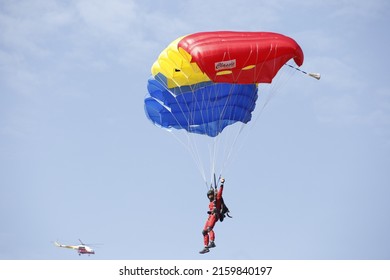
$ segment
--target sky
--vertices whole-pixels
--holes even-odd
[[[222,1],[150,1],[121,0],[103,1],[82,0],[76,1],[17,0],[0,1],[0,259],[11,260],[92,259],[115,260],[158,259],[315,259],[319,260],[336,259],[390,259],[390,87],[388,82],[390,5],[387,0],[273,1],[244,0]],[[143,105],[151,66],[163,49],[178,37],[195,32],[212,30],[269,31],[281,33],[296,39],[305,54],[304,71],[321,73],[322,79],[318,81],[298,72],[274,95],[253,126],[229,166],[222,175],[226,178],[224,196],[234,218],[215,226],[217,247],[204,256],[197,252],[203,248],[202,232],[208,204],[204,183],[190,155],[171,134],[155,126],[146,118]],[[75,245],[79,240],[94,244],[95,256],[80,256],[75,251],[54,247],[53,241]]]

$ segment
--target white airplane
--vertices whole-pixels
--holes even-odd
[[[95,254],[95,251],[90,247],[85,244],[79,239],[79,240],[81,244],[79,245],[65,245],[61,244],[56,241],[55,243],[54,241],[54,245],[58,247],[72,249],[77,250],[79,255],[86,254],[90,255],[91,254]]]

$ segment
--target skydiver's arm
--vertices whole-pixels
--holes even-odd
[[[223,179],[221,179],[221,183],[217,196],[217,197],[219,200],[222,196],[224,185],[225,180]]]

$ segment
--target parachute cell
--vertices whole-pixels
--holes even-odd
[[[243,32],[221,31],[219,32],[201,32],[179,38],[172,42],[160,55],[152,67],[152,76],[148,81],[148,90],[149,94],[145,99],[145,112],[148,118],[156,125],[163,128],[184,129],[191,133],[204,134],[211,137],[217,136],[228,126],[237,122],[248,123],[251,119],[257,98],[258,90],[258,83],[270,83],[279,70],[288,60],[293,59],[299,67],[303,62],[303,53],[298,44],[292,39],[281,34],[266,32]]]
[[[150,78],[148,83],[149,97],[145,99],[145,106],[147,114],[152,122],[164,128],[174,128],[179,129],[184,128],[189,132],[207,135],[213,137],[218,135],[225,127],[238,121],[246,124],[251,118],[251,112],[254,110],[257,97],[257,87],[254,83],[246,85],[221,83],[217,84],[210,84],[192,91],[183,92],[176,96],[159,82],[153,78]]]

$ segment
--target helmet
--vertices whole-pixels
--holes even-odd
[[[210,195],[214,195],[214,191],[215,190],[211,189],[207,192],[207,197]]]

